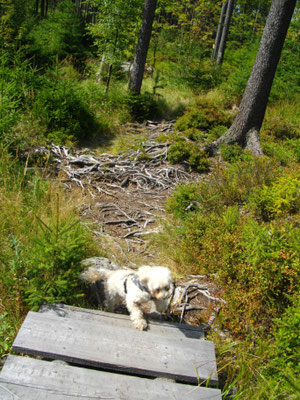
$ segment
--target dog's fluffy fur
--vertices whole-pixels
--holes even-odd
[[[138,270],[122,269],[114,271],[103,269],[98,269],[90,267],[82,273],[80,277],[85,281],[94,283],[100,280],[105,280],[105,290],[106,306],[111,312],[123,300],[125,300],[126,306],[130,314],[130,317],[136,329],[143,330],[147,328],[147,323],[145,319],[140,305],[151,300],[153,301],[158,312],[163,312],[167,310],[170,297],[173,291],[173,281],[171,273],[168,268],[160,266],[141,266]]]

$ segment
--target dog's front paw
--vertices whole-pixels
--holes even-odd
[[[134,327],[139,330],[145,330],[147,328],[147,324],[146,320],[142,319],[143,320],[134,320],[133,323]]]

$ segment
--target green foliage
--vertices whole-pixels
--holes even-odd
[[[181,184],[176,187],[176,190],[173,195],[169,199],[167,205],[167,210],[173,213],[176,217],[180,218],[184,218],[188,213],[197,210],[196,193],[196,189],[195,185],[185,185]]]
[[[58,206],[56,215],[53,215],[54,219],[47,224],[38,218],[40,229],[35,239],[33,255],[26,269],[26,276],[28,283],[24,290],[25,298],[25,303],[32,309],[37,309],[45,300],[47,303],[56,302],[75,303],[83,294],[78,285],[78,277],[82,268],[80,262],[86,254],[87,240],[87,236],[85,231],[73,215],[69,219],[60,221],[59,215],[60,211]]]
[[[79,262],[89,254],[93,245],[93,253],[98,252],[90,233],[80,223],[75,209],[76,205],[75,200],[66,195],[57,187],[57,183],[47,182],[40,178],[28,173],[18,159],[12,157],[5,148],[0,147],[0,292],[1,348],[0,352],[1,356],[7,353],[23,318],[30,308],[36,309],[45,301],[64,301],[78,305],[82,304],[83,288],[78,285],[78,275],[81,268]]]
[[[4,357],[8,355],[10,351],[13,339],[16,333],[16,331],[12,325],[8,313],[4,312],[4,313],[0,314],[0,350],[1,348],[0,357]]]
[[[0,56],[0,140],[8,143],[12,140],[11,128],[17,123],[20,118],[21,113],[32,100],[32,91],[39,85],[40,81],[39,77],[36,76],[36,70],[32,68],[29,61],[24,59],[22,50],[13,55],[9,52],[3,52]]]
[[[78,62],[88,55],[85,45],[85,28],[80,14],[78,14],[76,6],[71,0],[64,0],[58,3],[58,7],[51,13],[50,13],[48,18],[42,19],[39,23],[34,26],[29,35],[29,39],[31,43],[30,50],[36,59],[37,62],[42,65],[45,63],[55,63],[57,58],[62,59],[68,57],[72,57],[74,61]]]
[[[293,123],[284,119],[280,117],[277,117],[272,119],[265,124],[265,127],[264,134],[274,136],[276,140],[277,139],[281,140],[285,139],[295,139],[300,138],[300,130],[299,123]]]
[[[139,122],[142,122],[156,115],[158,111],[155,96],[149,93],[145,93],[137,95],[133,93],[129,93],[125,98],[126,104],[129,110],[129,112],[133,119]]]
[[[207,153],[201,150],[197,143],[185,141],[184,139],[179,139],[170,145],[168,152],[168,160],[173,164],[179,163],[187,160],[191,167],[199,172],[204,172],[208,170],[210,165]]]
[[[245,251],[245,260],[247,264],[244,268],[244,271],[239,271],[239,279],[245,289],[249,288],[252,292],[264,297],[265,304],[261,304],[262,308],[268,307],[268,301],[272,307],[272,314],[276,316],[279,309],[283,309],[289,302],[287,295],[293,295],[296,293],[299,280],[300,267],[299,260],[299,244],[296,238],[300,233],[300,229],[294,223],[287,222],[283,224],[275,222],[268,225],[262,225],[249,219],[244,226],[243,231],[243,239],[242,244]]]
[[[98,0],[94,0],[94,6],[97,11],[95,23],[89,24],[88,29],[95,46],[100,57],[105,56],[104,64],[118,67],[126,60],[133,58],[136,46],[136,39],[140,25],[143,3],[141,0],[128,0],[125,8],[123,0],[114,0],[109,2],[105,2]],[[98,75],[103,75],[103,71],[98,71]],[[113,73],[117,68],[112,68]]]
[[[33,14],[34,0],[0,0],[0,45],[2,49],[4,48],[17,47],[18,44],[24,40],[28,31],[31,27],[34,21]]]
[[[256,189],[250,198],[249,202],[249,206],[254,210],[255,214],[259,216],[264,220],[268,221],[268,220],[280,217],[286,217],[287,215],[299,212],[300,208],[300,179],[289,176],[283,176],[279,178],[269,186],[264,185],[264,186]]]
[[[300,30],[299,7],[294,13],[294,17],[291,22],[277,69],[270,96],[270,101],[277,101],[281,99],[290,99],[298,95],[299,97],[300,77]]]
[[[299,345],[300,317],[300,299],[299,295],[297,300],[293,301],[292,306],[288,307],[282,317],[275,320],[275,334],[274,332],[275,340],[272,350],[273,359],[270,365],[269,374],[284,375],[287,369],[291,368],[294,369],[296,376],[300,374],[299,355],[300,350]]]
[[[180,131],[184,131],[191,128],[195,128],[201,131],[207,131],[211,130],[219,125],[221,125],[229,127],[231,122],[229,118],[221,111],[214,106],[210,104],[200,102],[194,107],[189,107],[182,117],[181,117],[176,121],[175,128]]]
[[[216,125],[216,126],[209,130],[208,132],[208,136],[211,141],[213,141],[217,139],[223,135],[228,129],[228,126],[222,125]]]
[[[66,80],[60,80],[52,81],[48,80],[38,93],[33,104],[32,111],[33,118],[39,121],[44,128],[44,134],[50,140],[59,143],[77,142],[94,133],[97,128],[97,123],[94,115],[90,109],[89,105],[81,95],[79,85]]]
[[[260,336],[272,323],[272,318],[279,316],[290,301],[286,294],[293,296],[297,293],[300,269],[299,259],[299,244],[297,239],[300,233],[297,218],[299,207],[291,206],[299,196],[299,182],[290,174],[281,176],[277,166],[265,158],[253,159],[241,161],[212,173],[209,180],[190,185],[180,185],[168,203],[168,212],[177,217],[171,220],[164,237],[169,243],[168,257],[176,262],[179,269],[191,273],[215,274],[225,291],[227,306],[223,310],[223,318],[222,323],[238,337],[250,336],[253,328]],[[271,205],[267,203],[273,212],[275,206],[276,217],[290,216],[284,223],[279,219],[269,223],[254,220],[252,216],[257,206],[253,200],[257,192],[264,192],[271,190]]]
[[[239,101],[241,98],[246,87],[257,52],[259,43],[256,41],[246,45],[237,47],[239,49],[227,49],[223,68],[225,68],[228,72],[226,79],[220,84],[221,88],[225,90],[227,96],[234,97]]]
[[[233,162],[235,162],[241,160],[245,160],[251,158],[251,154],[245,151],[237,144],[230,145],[223,143],[220,147],[220,154],[224,161]]]
[[[290,164],[292,160],[293,161],[298,161],[297,158],[297,150],[295,149],[294,151],[288,148],[285,144],[263,143],[262,146],[263,151],[265,155],[271,157],[279,162],[282,166],[286,166]]]

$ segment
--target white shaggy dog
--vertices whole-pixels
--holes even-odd
[[[145,319],[140,305],[151,300],[153,301],[158,312],[163,312],[168,309],[169,299],[173,292],[173,281],[171,273],[168,268],[160,266],[142,266],[137,270],[123,269],[112,271],[105,269],[98,269],[90,267],[79,276],[85,281],[94,283],[105,278],[105,290],[106,306],[111,312],[120,303],[122,299],[125,300],[126,306],[130,314],[130,317],[136,329],[143,330],[147,328],[147,323]]]

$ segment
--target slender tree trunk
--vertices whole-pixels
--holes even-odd
[[[273,0],[266,23],[257,56],[240,105],[239,110],[233,124],[227,132],[216,141],[207,146],[206,150],[212,154],[216,152],[221,143],[225,143],[229,144],[238,143],[244,148],[248,149],[255,155],[262,155],[259,139],[259,133],[264,117],[271,88],[287,32],[297,0]]]
[[[219,22],[216,36],[213,50],[212,57],[212,61],[216,61],[217,56],[219,48],[221,38],[223,29],[224,27],[225,16],[227,8],[228,3],[227,1],[223,3],[222,6]]]
[[[105,92],[106,93],[108,93],[109,88],[112,74],[113,64],[110,64],[109,67],[108,75],[106,83]]]
[[[218,50],[217,55],[217,63],[218,65],[222,64],[224,56],[227,38],[228,33],[231,19],[233,11],[234,5],[234,0],[228,0],[228,3],[225,17],[224,24],[222,31],[222,33]]]
[[[45,0],[41,0],[41,12],[40,14],[42,18],[45,17]]]
[[[47,17],[48,11],[48,0],[46,0],[45,14],[46,18]]]
[[[106,84],[105,93],[107,93],[109,89],[111,79],[112,75],[113,68],[113,64],[112,63],[109,65],[109,69],[108,76]],[[117,28],[115,35],[114,47],[113,52],[113,57],[114,57],[116,50],[117,43],[119,34],[119,30]]]
[[[81,0],[75,0],[76,10],[77,8],[77,14],[80,14],[81,4]]]
[[[35,5],[35,10],[36,14],[38,14],[39,8],[39,0],[36,0]]]
[[[140,94],[147,54],[149,46],[151,35],[157,0],[145,0],[144,7],[142,23],[137,46],[136,53],[131,72],[129,84],[129,90],[136,94]]]
[[[98,71],[97,71],[96,75],[96,79],[97,83],[100,83],[102,79],[102,75],[105,59],[106,57],[104,52],[103,52],[101,60]]]

